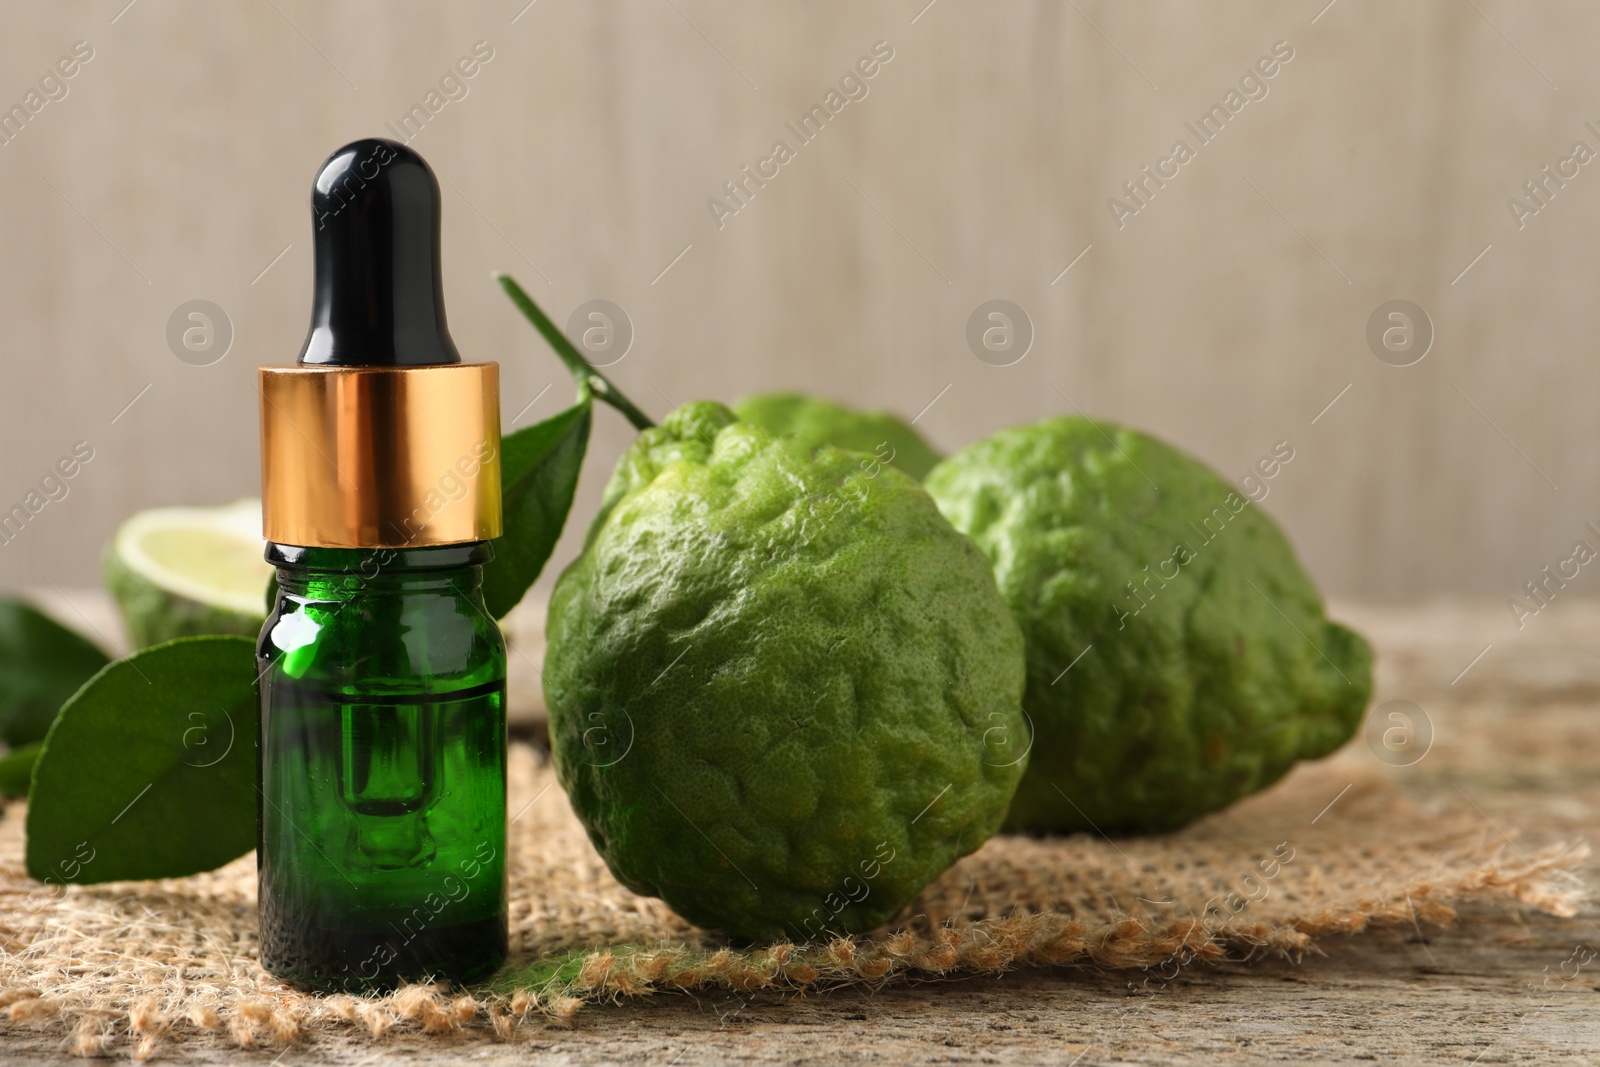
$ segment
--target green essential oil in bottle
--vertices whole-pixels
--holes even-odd
[[[276,600],[258,643],[261,703],[258,858],[261,962],[272,973],[299,986],[330,991],[381,990],[422,978],[464,983],[489,975],[507,952],[505,646],[480,594],[482,571],[501,527],[497,365],[462,363],[447,330],[439,279],[439,186],[424,160],[398,143],[373,139],[346,145],[322,165],[313,190],[316,290],[311,331],[297,366],[261,369],[264,527],[278,582]]]

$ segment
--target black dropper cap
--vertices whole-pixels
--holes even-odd
[[[339,366],[419,366],[462,362],[447,329],[440,261],[440,191],[434,175],[421,156],[398,142],[373,138],[352,142],[333,153],[318,171],[311,197],[315,245],[315,289],[311,328],[299,359],[300,364]]]

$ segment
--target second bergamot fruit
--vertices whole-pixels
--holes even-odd
[[[983,547],[1026,638],[1028,666],[1026,709],[1037,737],[1007,823],[1009,829],[1114,832],[1172,830],[1279,780],[1297,760],[1323,757],[1347,741],[1358,727],[1371,691],[1371,653],[1361,636],[1325,617],[1322,601],[1281,531],[1264,512],[1201,462],[1143,433],[1079,417],[1063,417],[1002,431],[951,456],[931,472],[926,486],[948,518]],[[1274,472],[1294,453],[1284,442]]]
[[[799,393],[773,393],[748,396],[733,403],[735,416],[777,434],[789,434],[808,449],[827,444],[843,449],[868,453],[920,481],[940,458],[911,424],[886,411],[854,409],[823,398]]]
[[[1025,765],[1027,736],[1022,713],[1023,643],[981,551],[947,522],[918,483],[862,454],[806,447],[738,420],[721,404],[693,402],[641,435],[620,462],[582,554],[559,579],[550,608],[544,677],[556,771],[593,843],[623,885],[664,901],[695,924],[743,937],[800,939],[878,927],[960,856],[974,851],[999,827]]]

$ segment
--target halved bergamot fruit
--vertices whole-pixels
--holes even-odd
[[[225,506],[156,508],[136,513],[118,528],[106,556],[104,574],[106,584],[116,600],[133,646],[141,648],[178,637],[211,634],[257,635],[265,619],[266,593],[273,569],[264,559],[260,500],[246,499]]]

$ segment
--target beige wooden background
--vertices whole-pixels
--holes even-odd
[[[734,3],[706,0],[516,0],[452,3],[100,1],[0,6],[0,104],[18,103],[78,40],[94,55],[0,152],[0,506],[20,501],[52,462],[85,439],[96,457],[0,554],[0,584],[93,583],[101,547],[122,515],[151,504],[226,501],[256,489],[255,366],[294,359],[310,308],[309,181],[322,158],[347,139],[384,133],[481,40],[494,55],[412,140],[444,181],[447,288],[453,333],[467,357],[503,362],[506,418],[552,415],[569,394],[554,359],[488,281],[493,268],[516,273],[561,322],[583,300],[609,298],[629,312],[638,338],[613,377],[653,413],[690,398],[796,385],[906,412],[941,448],[1074,407],[1159,432],[1237,477],[1281,440],[1296,450],[1265,501],[1330,592],[1393,597],[1466,591],[1508,597],[1600,520],[1600,373],[1595,344],[1600,166],[1585,166],[1519,227],[1506,202],[1600,128],[1600,7],[1496,0],[1175,3],[1033,0]],[[1106,202],[1178,141],[1278,41],[1294,53],[1254,99],[1120,230]],[[1427,358],[1408,368],[1380,363],[1364,340],[1369,314],[1397,297],[1422,305],[1437,330]],[[1031,351],[1011,367],[981,363],[964,340],[968,315],[992,297],[1021,305],[1037,332]],[[236,333],[226,358],[202,368],[175,359],[164,337],[169,314],[192,298],[221,305]],[[785,130],[881,40],[894,56],[810,145]],[[782,138],[796,158],[719,230],[706,201]],[[581,528],[628,430],[603,411],[578,505]]]

